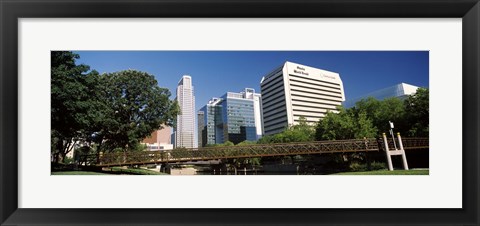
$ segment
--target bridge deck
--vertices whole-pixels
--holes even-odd
[[[105,154],[99,157],[99,164],[94,164],[103,167],[130,165],[157,164],[164,163],[202,161],[228,159],[279,156],[322,154],[379,151],[383,150],[383,141],[375,139],[359,139],[355,140],[324,141],[300,143],[264,144],[237,146],[210,147],[190,149],[176,149],[169,151],[154,151],[121,153],[111,153]],[[424,149],[429,147],[429,142],[428,138],[402,138],[404,149]],[[394,149],[393,140],[389,139],[389,144],[390,150]],[[88,155],[90,156],[83,156],[84,159],[91,158],[97,158],[97,156]]]

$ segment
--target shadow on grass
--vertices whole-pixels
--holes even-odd
[[[396,170],[392,171],[386,170],[366,171],[358,172],[344,172],[332,174],[329,175],[429,175],[429,171],[428,169],[424,169],[418,170],[413,169],[411,170]]]
[[[128,168],[116,167],[106,168],[91,166],[84,166],[76,167],[72,164],[67,165],[65,164],[52,164],[51,169],[51,175],[169,175],[164,173],[163,173],[145,169],[137,168]]]

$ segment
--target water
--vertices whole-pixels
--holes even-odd
[[[235,171],[234,169],[230,168],[228,170],[225,168],[214,168],[198,166],[183,167],[179,167],[171,168],[168,172],[172,175],[323,175],[328,173],[322,172],[314,168],[303,168],[296,165],[264,165],[259,167],[253,168],[239,168]]]
[[[300,175],[296,172],[292,171],[279,171],[275,172],[271,171],[267,172],[263,171],[246,171],[248,172],[242,171],[237,171],[237,174],[233,171],[224,172],[226,171],[218,172],[213,172],[201,171],[197,171],[195,175],[238,175],[242,176],[240,175]]]

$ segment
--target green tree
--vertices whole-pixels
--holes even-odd
[[[256,165],[260,165],[261,158],[259,157],[255,157],[257,158],[246,158],[238,159],[234,160],[235,163],[233,164],[247,165],[251,165],[252,168],[255,168]],[[247,146],[254,145],[258,142],[246,140],[237,144],[236,146]]]
[[[145,148],[139,145],[139,141],[144,138],[163,125],[173,126],[176,115],[180,112],[177,102],[169,99],[171,93],[166,89],[158,87],[157,82],[153,76],[143,72],[130,70],[100,75],[95,71],[91,71],[88,65],[76,64],[79,55],[71,52],[63,51],[52,51],[51,56],[51,147],[52,161],[56,163],[63,162],[67,153],[72,150],[75,143],[80,142],[96,149],[97,153],[104,149],[111,150],[118,149],[125,150],[140,150]]]
[[[224,142],[221,146],[234,146],[235,144],[234,143],[230,141],[228,141]]]
[[[380,132],[387,132],[390,128],[389,121],[394,122],[395,126],[395,131],[399,132],[404,133],[408,125],[405,122],[405,111],[404,104],[403,100],[393,97],[391,98],[387,98],[381,101],[380,101],[379,116],[374,123],[374,124]]]
[[[356,124],[357,128],[356,128],[354,136],[356,139],[367,138],[375,137],[375,136],[378,132],[378,128],[374,127],[372,121],[368,118],[366,113],[364,112],[360,112],[357,116],[357,120],[355,124]]]
[[[338,113],[328,112],[323,120],[318,123],[316,129],[316,140],[348,139],[368,137],[376,137],[379,133],[389,131],[390,128],[389,121],[394,122],[395,126],[394,131],[409,136],[428,136],[429,109],[428,104],[428,89],[423,88],[419,88],[416,93],[405,100],[397,98],[387,98],[381,101],[373,98],[372,97],[358,101],[353,108],[345,109],[342,107],[338,107]]]
[[[389,121],[394,122],[396,131],[403,133],[408,125],[405,124],[405,111],[404,104],[402,100],[398,98],[387,98],[381,101],[376,99],[372,97],[358,101],[353,108],[347,110],[352,110],[358,117],[361,112],[366,113],[366,118],[371,121],[374,127],[380,132],[385,132],[390,129],[389,125]]]
[[[208,144],[204,147],[218,147],[231,146],[235,146],[235,144],[234,143],[230,141],[225,141],[227,142],[216,144]]]
[[[90,114],[94,108],[96,100],[95,94],[98,75],[97,71],[90,71],[89,66],[82,64],[78,66],[75,62],[80,56],[71,52],[63,51],[52,51],[51,54],[51,146],[51,153],[53,158],[53,162],[58,163],[63,162],[67,153],[71,151],[76,141],[86,141],[85,133],[92,125],[91,120],[94,115]]]
[[[406,119],[410,125],[406,135],[412,136],[423,137],[428,137],[429,133],[429,90],[426,88],[419,88],[415,94],[408,97],[405,101],[405,109],[407,113]]]
[[[377,133],[377,129],[373,125],[372,120],[369,119],[366,112],[363,111],[359,112],[353,109],[345,109],[342,107],[338,107],[338,113],[331,112],[329,111],[324,118],[317,123],[315,136],[316,140],[332,140],[355,139],[361,139],[365,137],[374,137]]]
[[[242,146],[255,145],[256,143],[256,141],[253,141],[245,140],[241,142],[236,145],[237,146]]]
[[[160,128],[164,125],[173,126],[175,117],[179,114],[179,107],[176,101],[170,100],[170,92],[168,89],[159,87],[154,76],[147,73],[133,70],[128,70],[101,75],[102,93],[107,108],[106,112],[108,116],[97,135],[99,137],[106,142],[108,147],[116,147],[124,149],[126,151],[131,147],[136,147],[141,140],[148,136],[155,130]]]
[[[304,117],[300,117],[298,124],[292,125],[284,131],[280,133],[272,135],[264,136],[256,142],[260,144],[277,143],[301,142],[314,141],[315,137],[315,126],[309,125]]]

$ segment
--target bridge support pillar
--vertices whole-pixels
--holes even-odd
[[[383,133],[383,139],[385,148],[385,152],[387,160],[388,168],[391,171],[393,171],[393,167],[391,155],[401,155],[404,169],[407,170],[409,170],[405,152],[403,145],[402,139],[401,138],[400,133],[397,133],[397,137],[399,142],[399,145],[400,149],[396,149],[393,151],[391,151],[389,150],[388,141],[385,133]]]
[[[402,159],[404,168],[405,170],[409,170],[407,161],[405,151],[403,145],[402,139],[401,138],[400,133],[397,133],[397,135],[398,139],[401,152]]]
[[[388,145],[388,141],[386,137],[386,135],[387,134],[383,133],[383,139],[385,148],[385,152],[388,166],[388,169],[391,171],[393,171],[393,166],[391,157]]]
[[[165,163],[163,164],[162,164],[160,168],[160,172],[164,171],[162,172],[164,173],[170,173],[171,165],[167,164],[169,163]]]

